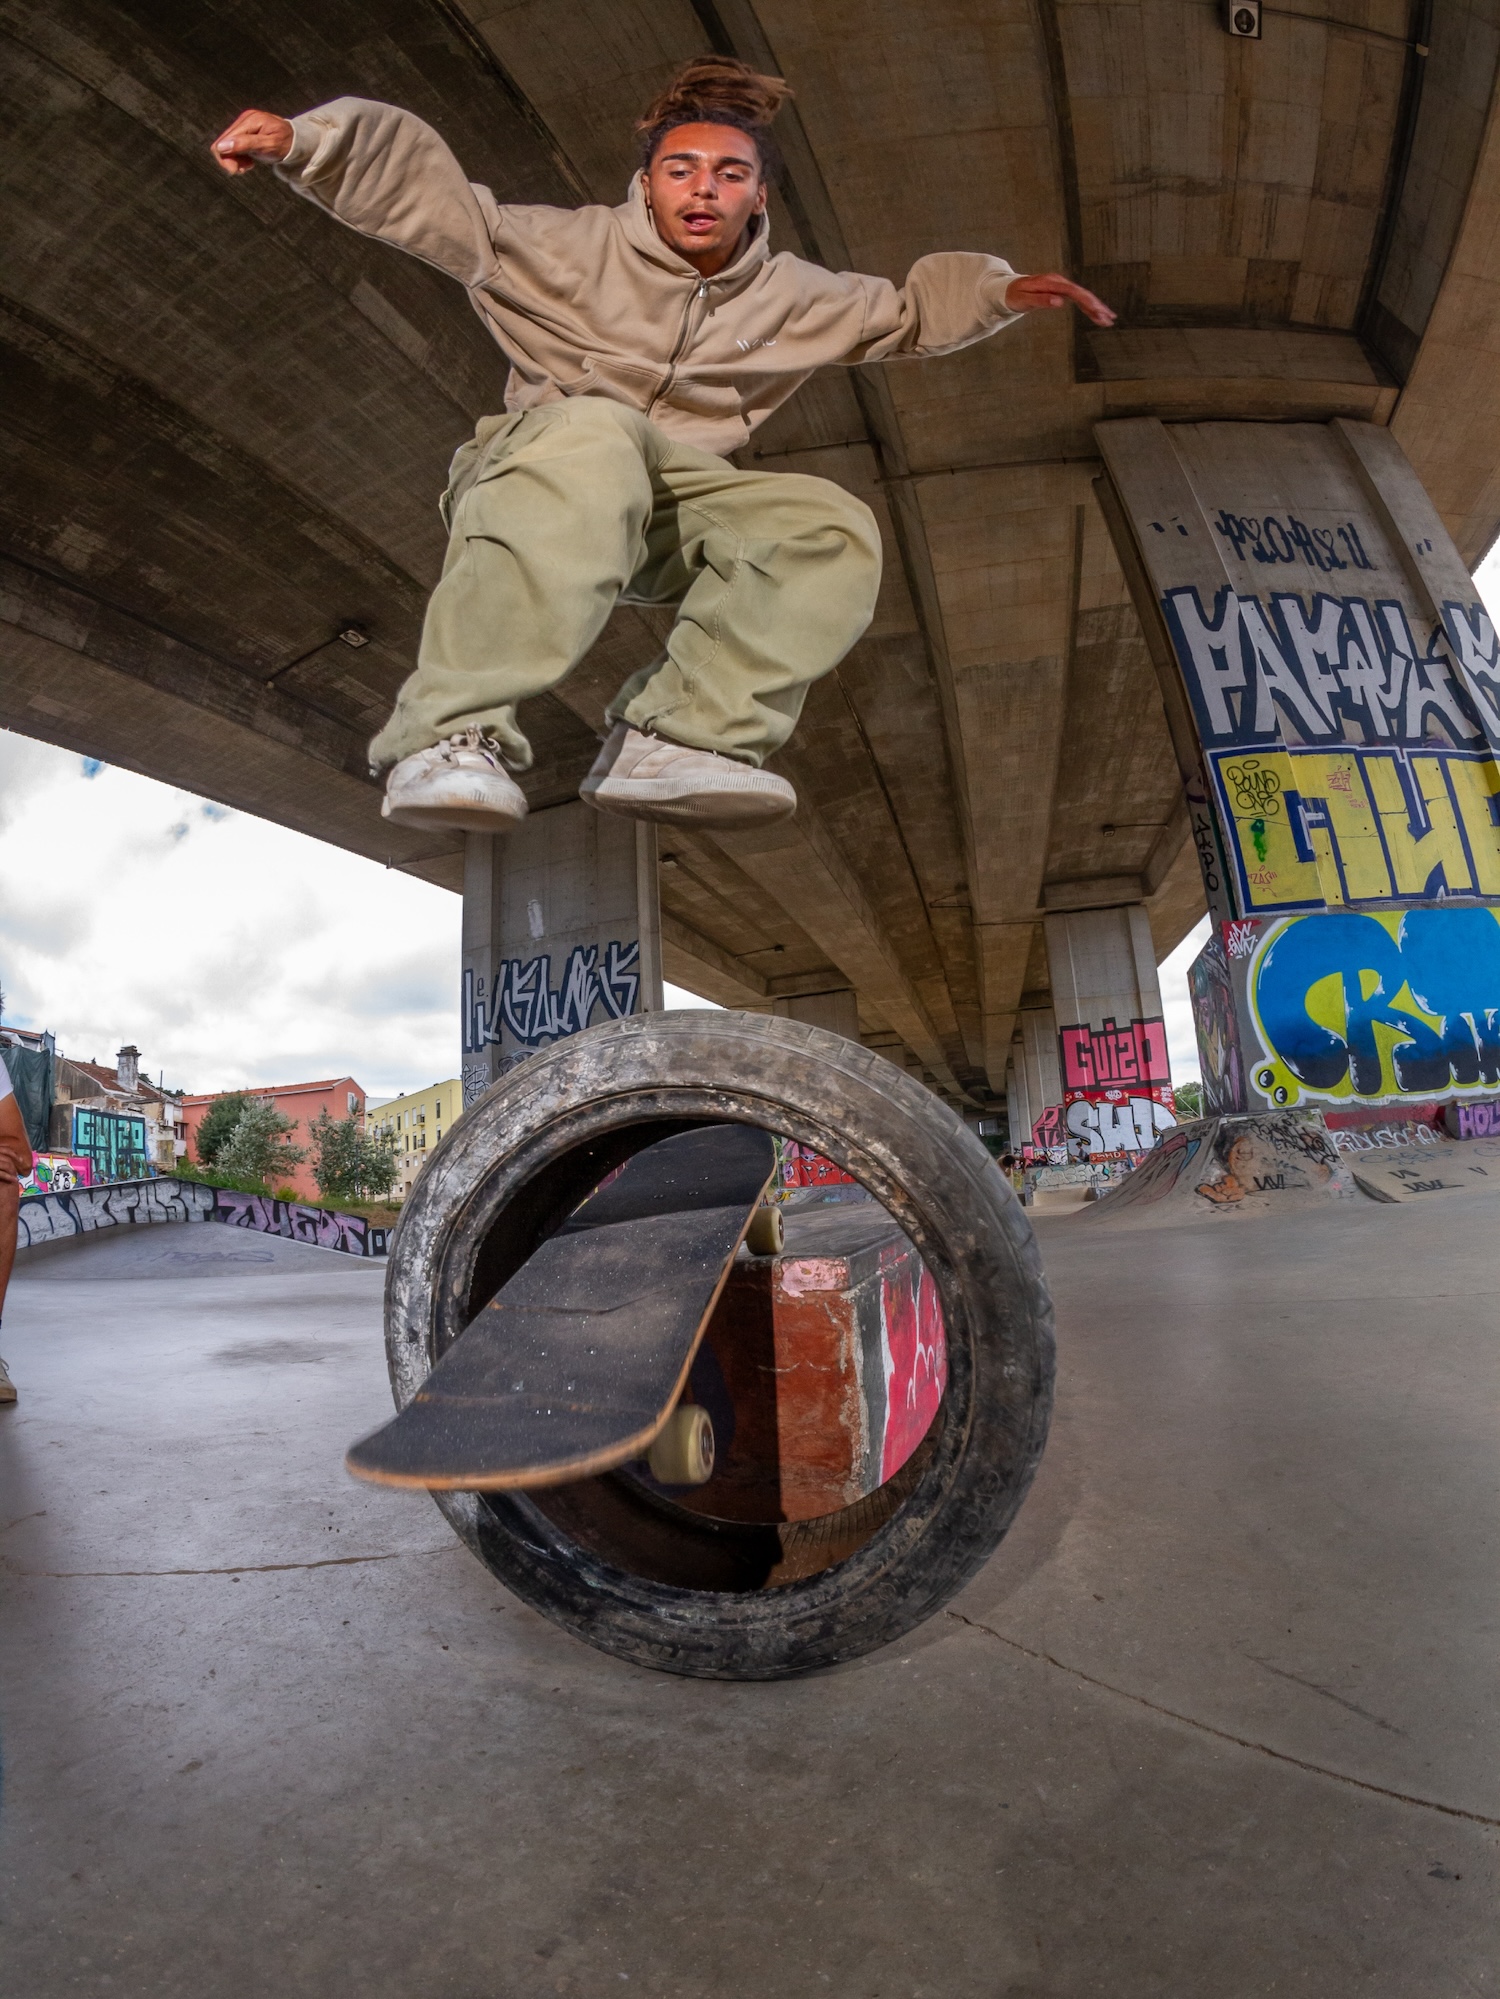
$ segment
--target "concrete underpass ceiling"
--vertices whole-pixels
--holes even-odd
[[[665,838],[661,873],[668,974],[716,999],[753,1007],[853,983],[865,1035],[947,1091],[981,1103],[1003,1088],[1017,1005],[1045,997],[1042,912],[1145,899],[1163,956],[1203,908],[1157,683],[1097,504],[1092,423],[1109,415],[1359,418],[1391,423],[1471,562],[1500,526],[1500,150],[1493,113],[1500,5],[1438,0],[1419,54],[1420,0],[1337,0],[1268,12],[1261,43],[1231,41],[1208,0],[958,5],[958,0],[509,1],[261,0],[255,7],[0,0],[4,199],[0,724],[191,788],[456,889],[458,844],[387,827],[363,752],[408,667],[444,540],[434,504],[451,451],[503,397],[505,366],[456,287],[424,267],[337,228],[264,175],[225,181],[205,141],[248,103],[292,113],[343,92],[387,98],[425,115],[502,202],[618,201],[629,176],[631,118],[679,60],[713,47],[738,53],[794,83],[772,245],[896,278],[933,248],[998,249],[1020,270],[1075,269],[1123,310],[1109,334],[1040,315],[963,355],[822,376],[756,435],[749,460],[838,479],[872,504],[886,534],[887,573],[875,626],[814,694],[781,765],[805,801],[796,821],[767,835]],[[659,647],[660,626],[622,611],[574,679],[525,715],[539,758],[525,785],[535,805],[572,796],[613,688]]]

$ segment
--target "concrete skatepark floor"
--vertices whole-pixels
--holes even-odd
[[[340,1470],[342,1447],[390,1411],[379,1330],[382,1268],[269,1239],[231,1245],[252,1260],[200,1262],[208,1229],[157,1228],[40,1259],[17,1274],[3,1345],[24,1399],[0,1418],[0,1961],[8,1993],[481,1999],[628,1991],[668,1999],[1050,1995],[1462,1995],[1495,1989],[1498,1373],[1493,1196],[1435,1202],[1102,1236],[1069,1217],[1038,1228],[1060,1313],[1058,1416],[1036,1486],[1007,1544],[961,1599],[902,1645],[825,1676],[768,1687],[695,1683],[632,1670],[586,1649],[504,1595],[423,1498],[356,1486]]]

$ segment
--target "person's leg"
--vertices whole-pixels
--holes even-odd
[[[743,471],[707,453],[671,444],[656,469],[657,501],[646,535],[646,556],[625,592],[628,601],[680,604],[664,657],[626,683],[610,707],[610,718],[636,730],[757,766],[791,736],[810,684],[837,665],[867,627],[874,611],[881,573],[881,542],[874,516],[864,503],[831,482],[801,475]]]
[[[492,739],[512,769],[529,768],[531,749],[516,722],[516,705],[558,683],[589,650],[643,556],[654,495],[645,457],[657,449],[657,434],[639,413],[603,399],[579,397],[524,412],[488,429],[483,446],[467,445],[457,456],[445,507],[452,526],[444,571],[427,608],[416,670],[401,689],[393,716],[369,747],[373,767],[381,769],[471,728]]]

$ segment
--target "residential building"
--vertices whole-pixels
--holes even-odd
[[[55,1058],[49,1131],[49,1154],[70,1162],[88,1162],[87,1185],[169,1174],[187,1149],[182,1092],[170,1091],[141,1072],[140,1049],[129,1043],[118,1051],[115,1067],[60,1055]]]
[[[280,1114],[293,1121],[293,1129],[287,1134],[290,1144],[306,1149],[309,1156],[299,1165],[275,1176],[275,1187],[288,1186],[299,1199],[320,1199],[313,1173],[311,1126],[325,1110],[334,1121],[354,1117],[364,1126],[366,1097],[363,1088],[350,1075],[337,1078],[283,1086],[246,1086],[242,1094],[258,1100],[271,1102]],[[183,1105],[191,1158],[197,1162],[196,1134],[210,1106],[232,1091],[184,1096]]]
[[[398,1191],[403,1197],[410,1189],[422,1165],[445,1133],[462,1113],[462,1085],[456,1078],[434,1084],[421,1091],[402,1095],[371,1108],[367,1116],[367,1131],[395,1135],[400,1143]]]

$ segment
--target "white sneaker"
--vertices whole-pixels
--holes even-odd
[[[782,777],[720,754],[680,745],[665,738],[648,736],[618,721],[580,788],[580,795],[598,810],[677,825],[732,828],[782,819],[796,810],[795,789]]]
[[[420,829],[452,828],[495,833],[509,832],[525,818],[528,809],[525,795],[503,767],[499,754],[476,727],[402,759],[389,771],[381,816],[398,824]]]
[[[18,1401],[17,1391],[8,1373],[4,1360],[0,1358],[0,1404],[14,1404]]]

